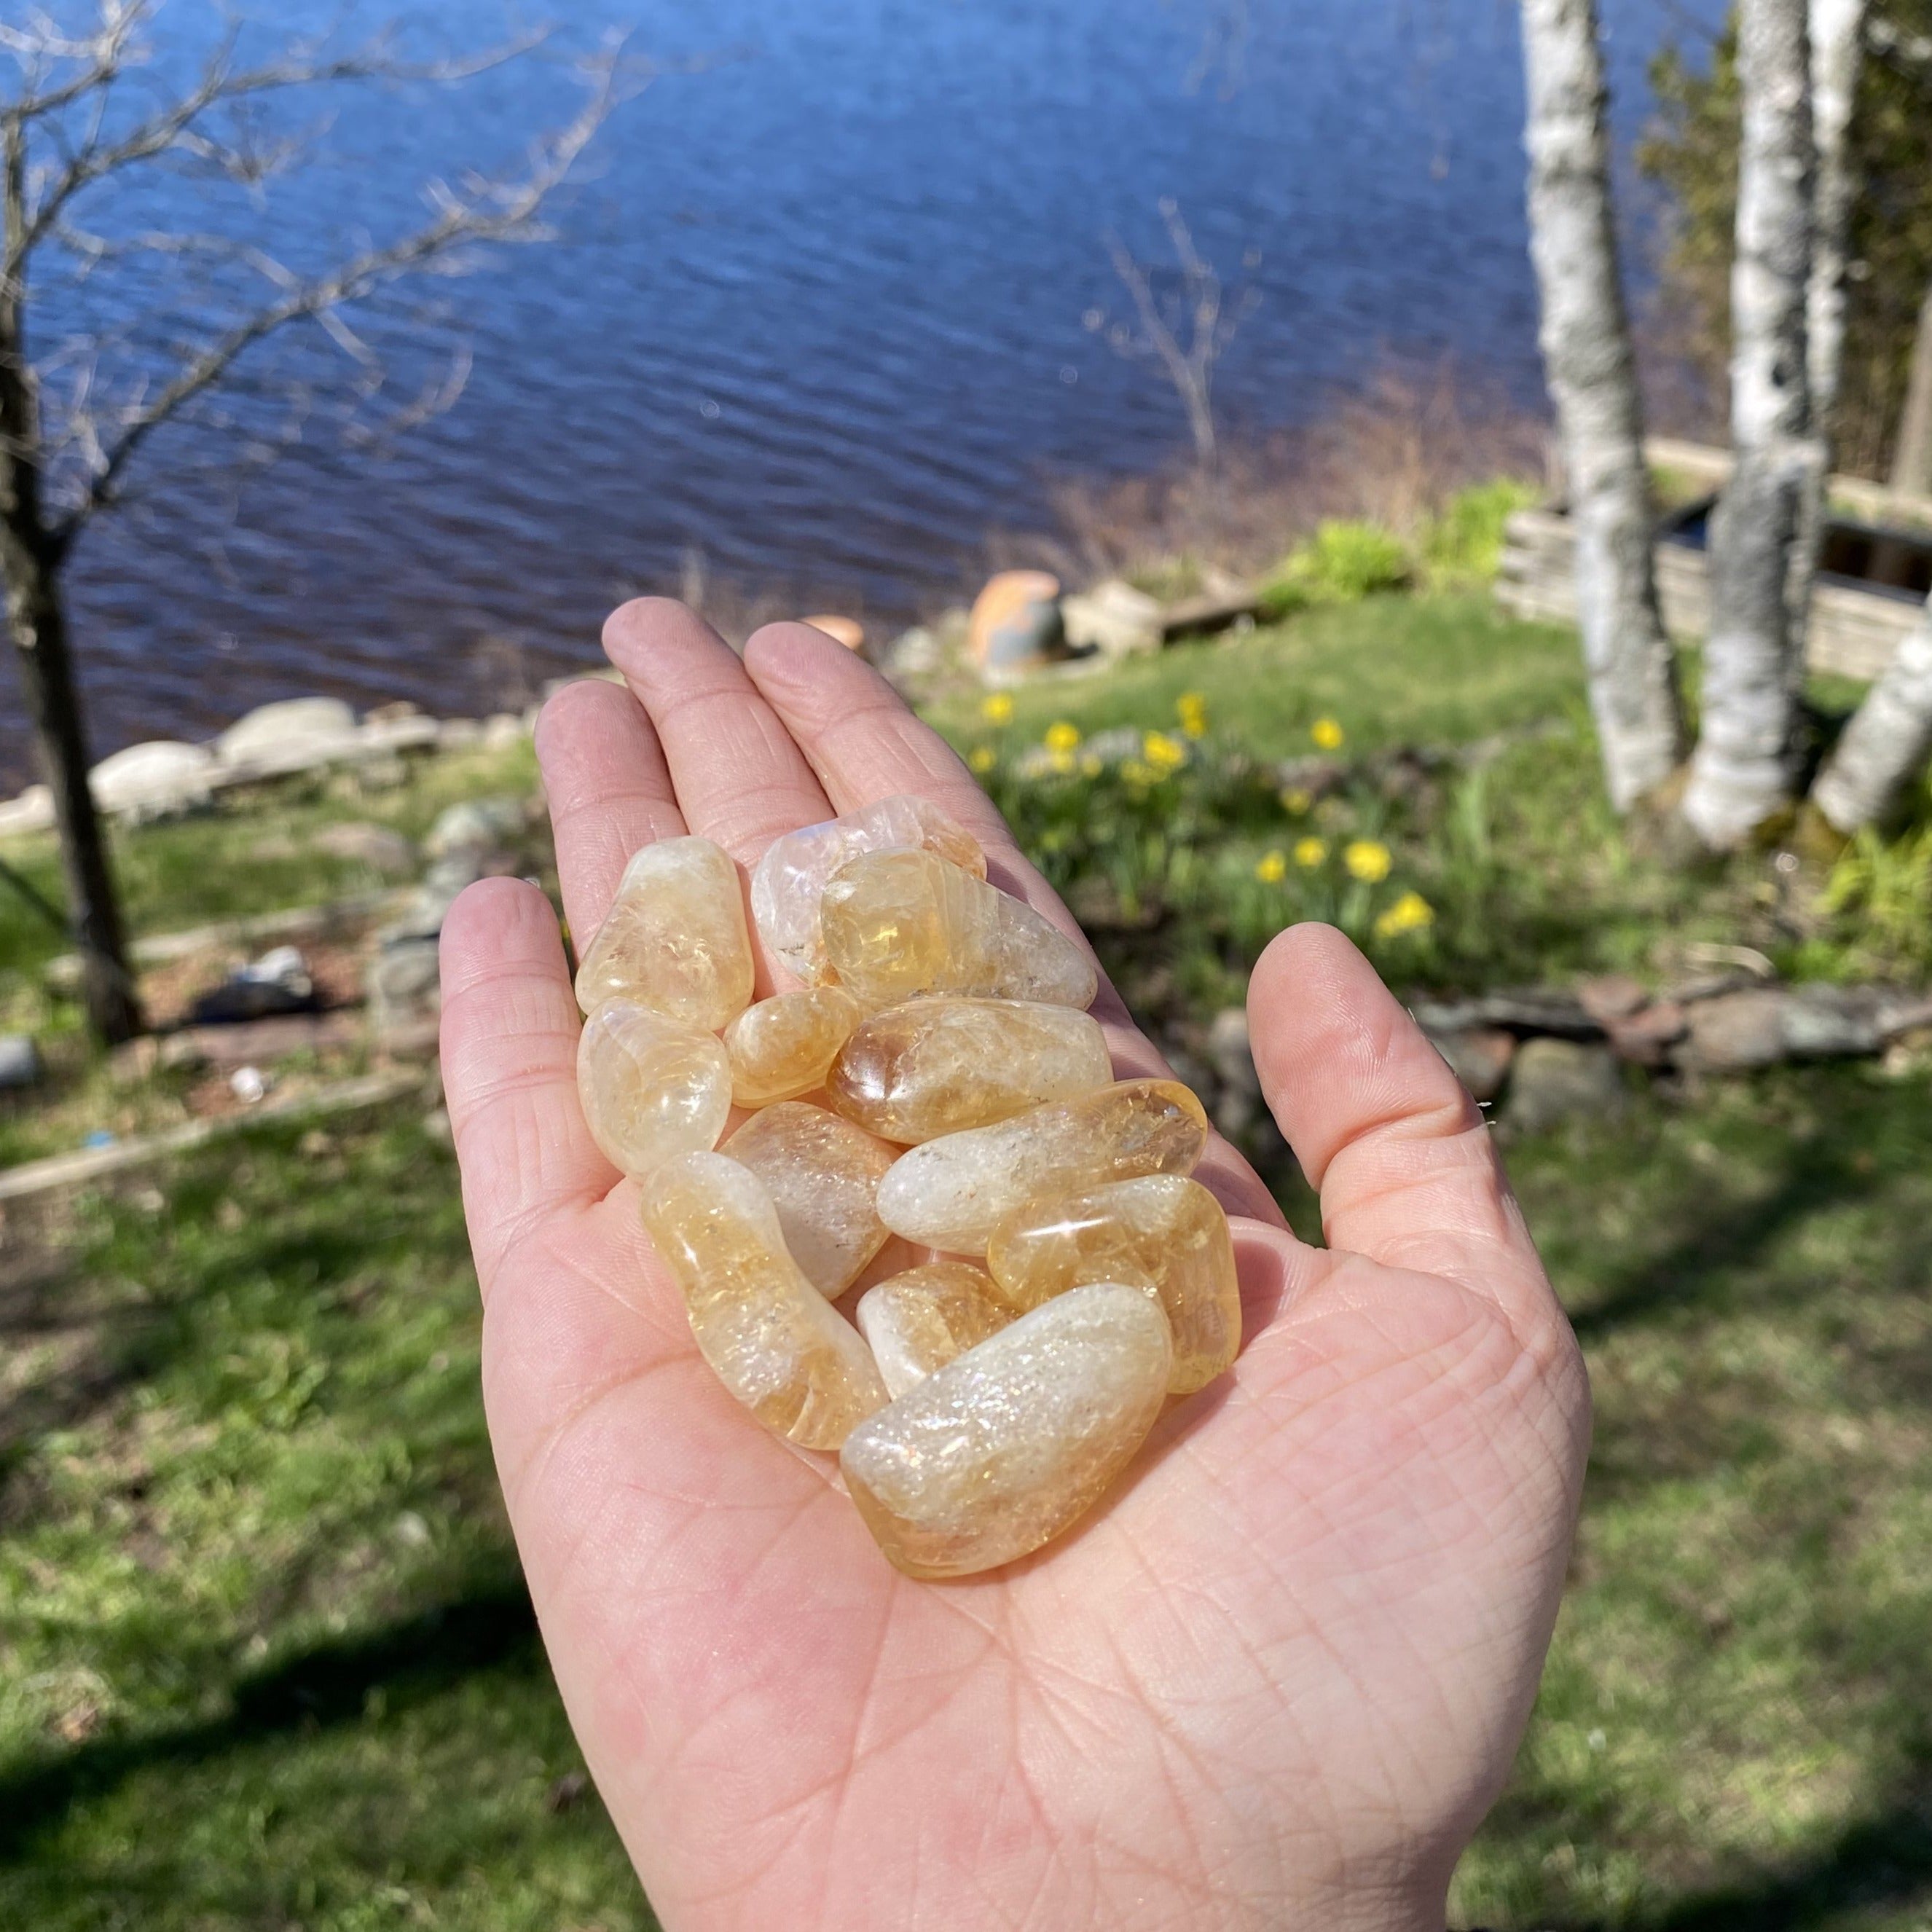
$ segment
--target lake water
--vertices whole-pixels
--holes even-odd
[[[475,347],[462,401],[374,467],[288,461],[239,490],[171,475],[165,438],[151,446],[142,502],[84,538],[69,579],[97,755],[141,737],[205,735],[255,702],[311,691],[475,710],[506,677],[540,678],[592,658],[601,614],[632,590],[674,588],[692,553],[717,578],[852,612],[886,632],[967,585],[991,530],[1038,523],[1050,473],[1144,470],[1171,460],[1185,439],[1178,404],[1154,370],[1117,356],[1085,318],[1126,313],[1103,239],[1114,230],[1144,260],[1161,251],[1158,199],[1176,197],[1204,252],[1256,297],[1218,376],[1224,419],[1250,429],[1300,418],[1386,354],[1456,356],[1528,400],[1538,394],[1533,290],[1525,250],[1515,8],[1496,0],[717,0],[703,8],[580,0],[565,11],[579,41],[620,18],[669,70],[620,113],[560,214],[559,238],[445,289]],[[422,178],[561,116],[568,88],[542,66],[493,74],[459,98],[352,104],[323,138],[326,165],[279,194],[272,218],[297,232],[406,220]],[[1605,0],[1624,128],[1642,118],[1643,62],[1686,9],[1676,0]],[[0,777],[20,783],[30,764],[10,665],[0,692]],[[474,41],[479,10],[459,0],[413,0],[411,26]],[[200,189],[162,182],[142,217],[199,223]]]

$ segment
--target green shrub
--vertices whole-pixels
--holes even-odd
[[[1507,520],[1512,513],[1535,502],[1538,493],[1528,483],[1514,478],[1501,478],[1466,489],[1455,495],[1426,529],[1421,545],[1424,568],[1432,585],[1460,587],[1486,585],[1493,580],[1500,565]]]
[[[1282,616],[1310,604],[1353,602],[1373,593],[1400,589],[1411,580],[1411,562],[1406,547],[1391,532],[1366,520],[1325,520],[1319,525],[1313,537],[1298,548],[1261,587],[1260,603],[1266,615]]]

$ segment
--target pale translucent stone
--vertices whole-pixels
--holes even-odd
[[[694,1153],[658,1168],[644,1193],[644,1224],[682,1294],[698,1347],[728,1390],[769,1427],[810,1449],[837,1449],[856,1423],[886,1402],[886,1392],[862,1338],[806,1279],[788,1253],[771,1200],[755,1176],[722,1154]]]
[[[1118,1283],[1083,1286],[1048,1302],[962,1354],[859,1424],[848,1437],[840,1459],[848,1489],[868,1526],[892,1564],[916,1577],[955,1577],[994,1568],[1028,1554],[1067,1528],[1096,1502],[1143,1441],[1162,1408],[1169,1379],[1172,1346],[1164,1316],[1142,1288]]]
[[[874,1015],[860,1025],[838,1057],[826,1085],[833,1106],[846,1116],[886,1138],[910,1144],[1000,1120],[1036,1105],[1070,1098],[1108,1084],[1112,1064],[1102,1028],[1090,1015],[1071,1006],[1011,1000],[946,997],[911,1000]]]
[[[753,987],[753,961],[739,876],[730,857],[710,840],[684,836],[644,846],[630,860],[608,914],[580,963],[575,983],[578,1004],[589,1013],[612,998],[627,998],[707,1032],[719,1030],[748,1004]]]
[[[1175,1174],[1159,1173],[1118,1181],[1072,1195],[1036,1199],[1001,1222],[988,1245],[987,1265],[1001,1291],[1017,1310],[1030,1310],[1081,1283],[1101,1281],[1143,1285],[1161,1300],[1174,1337],[1174,1362],[1169,1393],[1185,1394],[1203,1387],[1232,1364],[1240,1342],[1240,1306],[1234,1252],[1226,1216],[1218,1201],[1197,1182]]]
[[[844,816],[784,835],[769,848],[752,874],[752,904],[757,928],[767,949],[802,980],[813,982],[825,977],[820,913],[821,898],[833,874],[847,860],[863,852],[902,848],[927,848],[982,879],[987,870],[984,854],[974,838],[938,806],[915,795],[900,794],[883,798]]]
[[[1030,907],[926,850],[894,850],[862,854],[843,865],[825,891],[820,912],[826,963],[831,974],[869,1008],[875,1009],[927,993],[979,994],[1086,1008],[1098,989],[1096,968],[1081,947]]]
[[[828,1298],[835,1298],[848,1287],[884,1244],[888,1234],[874,1205],[879,1184],[892,1163],[896,1151],[855,1125],[819,1107],[790,1101],[757,1112],[731,1135],[724,1150],[758,1177],[774,1203],[789,1251],[807,1278]]]
[[[780,994],[752,1005],[730,1023],[723,1035],[732,1070],[734,1101],[742,1108],[760,1108],[823,1088],[832,1063],[862,1017],[862,1010],[850,994],[836,987],[809,987]]]
[[[640,1177],[673,1156],[714,1148],[730,1114],[731,1078],[725,1049],[716,1036],[625,998],[600,1003],[580,1035],[577,1066],[580,1099],[592,1136],[612,1164],[632,1177]]]
[[[963,1352],[990,1337],[1014,1318],[1014,1312],[985,1270],[963,1262],[938,1262],[914,1268],[875,1284],[860,1298],[854,1315],[891,1396],[896,1398]]]
[[[909,1239],[955,1254],[982,1255],[994,1228],[1030,1199],[1064,1194],[1145,1173],[1190,1173],[1205,1149],[1208,1124],[1198,1099],[1178,1082],[1143,1079],[1120,1082],[1070,1100],[1037,1107],[996,1124],[937,1138],[900,1156],[878,1190],[878,1212],[887,1226]]]

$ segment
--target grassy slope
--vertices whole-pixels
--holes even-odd
[[[651,1922],[594,1796],[554,1813],[544,1799],[576,1760],[518,1587],[476,1408],[474,1294],[446,1157],[404,1114],[314,1143],[272,1134],[166,1178],[166,1193],[88,1206],[66,1266],[45,1276],[0,1261],[0,1888],[10,1922],[64,1928],[634,1927]],[[1625,1120],[1520,1144],[1513,1168],[1592,1361],[1599,1420],[1583,1534],[1550,1672],[1513,1784],[1459,1877],[1456,1922],[1694,1932],[1908,1932],[1932,1912],[1932,1337],[1923,1292],[1932,1243],[1932,1120],[1923,1082],[1823,1069],[1722,1088],[1690,1106],[1643,1098]],[[1576,677],[1562,633],[1502,623],[1472,604],[1388,602],[1318,616],[1241,650],[1202,646],[1100,682],[1022,694],[1019,724],[1167,722],[1180,690],[1204,690],[1220,723],[1275,754],[1303,748],[1309,722],[1332,712],[1358,742],[1455,738],[1578,712]],[[1523,748],[1491,833],[1506,874],[1580,846],[1612,916],[1520,922],[1523,957],[1612,956],[1686,909],[1721,926],[1724,908],[1630,860],[1591,812],[1587,744],[1572,732]],[[200,883],[211,910],[232,890],[209,867]],[[981,729],[966,706],[949,721],[964,740]],[[191,841],[192,825],[128,841]]]

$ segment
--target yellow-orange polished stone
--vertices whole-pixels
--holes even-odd
[[[747,1006],[753,989],[753,961],[738,872],[728,854],[708,839],[682,836],[641,848],[626,867],[610,911],[583,958],[574,982],[578,1004],[588,1013],[611,998],[625,998],[703,1030],[716,1032]]]
[[[988,1339],[1014,1319],[1015,1312],[985,1270],[964,1262],[936,1262],[907,1270],[874,1285],[861,1296],[854,1312],[858,1327],[871,1348],[886,1388],[895,1399],[971,1347]]]
[[[1240,1340],[1240,1304],[1234,1253],[1226,1216],[1218,1201],[1197,1182],[1177,1174],[1159,1174],[1130,1178],[1070,1195],[1037,1198],[1000,1222],[988,1244],[987,1265],[999,1288],[1016,1310],[1029,1310],[1085,1282],[1105,1281],[1142,1285],[1161,1301],[1173,1335],[1174,1360],[1169,1393],[1184,1394],[1204,1386],[1232,1365]]]
[[[754,1109],[814,1091],[824,1086],[832,1063],[862,1018],[862,1010],[850,994],[836,987],[808,987],[778,994],[748,1006],[726,1027],[723,1037],[731,1066],[734,1102]]]
[[[828,1298],[844,1292],[883,1245],[888,1233],[876,1210],[877,1189],[895,1158],[896,1150],[824,1108],[786,1101],[758,1112],[730,1136],[723,1150],[758,1177],[775,1205],[788,1248],[806,1276]]]
[[[694,1154],[660,1166],[644,1192],[643,1214],[646,1228],[682,1294],[698,1347],[730,1393],[772,1430],[810,1449],[838,1448],[856,1424],[886,1402],[886,1390],[859,1333],[807,1281],[787,1251],[775,1208],[761,1184],[748,1170],[721,1154]]]
[[[887,1227],[913,1240],[958,1255],[982,1255],[994,1228],[1030,1199],[1060,1195],[1142,1174],[1191,1172],[1205,1148],[1208,1130],[1205,1114],[1196,1096],[1176,1082],[1140,1079],[1118,1082],[1070,1100],[1036,1107],[995,1124],[936,1138],[900,1156],[878,1190],[877,1210]]]
[[[1090,1015],[1069,1006],[998,998],[939,997],[908,1001],[872,1016],[860,1024],[839,1053],[826,1082],[829,1098],[837,1111],[887,1139],[913,1144],[997,1121],[1032,1106],[1094,1090],[1112,1081],[1111,1060],[1102,1028]]]
[[[983,994],[1086,1008],[1098,989],[1096,969],[1084,950],[1030,907],[929,851],[902,850],[863,854],[846,862],[833,876],[820,903],[826,962],[832,977],[874,1010],[928,992]]]
[[[993,1568],[1025,1556],[1064,1532],[1091,1507],[1141,1444],[1162,1408],[1170,1377],[1172,1346],[1164,1315],[1142,1288],[1118,1283],[1078,1287],[1036,1309],[956,1358],[856,1426],[846,1439],[840,1460],[848,1490],[868,1526],[892,1564],[916,1577],[955,1577]]]
[[[676,1155],[714,1148],[730,1114],[731,1078],[726,1051],[716,1037],[626,998],[603,1000],[586,1022],[580,1036],[576,1066],[580,1097],[592,1136],[613,1165],[635,1178]]]
[[[822,896],[833,874],[847,860],[863,852],[905,848],[930,850],[977,878],[984,878],[987,862],[976,841],[938,806],[914,794],[895,794],[873,802],[848,814],[783,835],[767,849],[752,874],[752,904],[758,931],[768,950],[802,980],[813,983],[826,976],[820,914]]]

